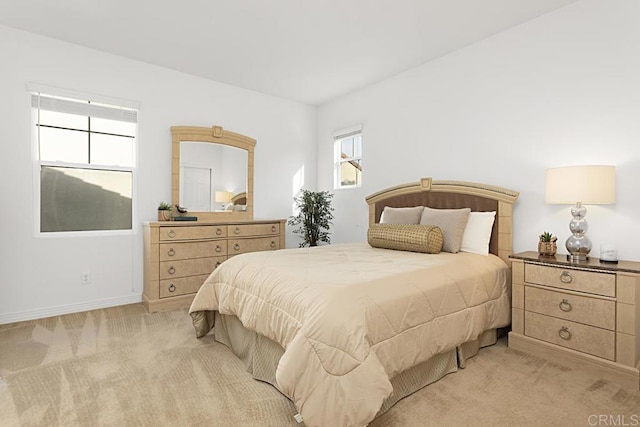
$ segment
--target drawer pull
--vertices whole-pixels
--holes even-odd
[[[215,251],[219,253],[220,252],[222,251],[222,247],[220,245],[216,245]]]
[[[239,227],[237,227],[234,229],[234,233],[236,234],[240,234],[241,231]]]
[[[223,229],[219,228],[217,229],[216,230],[216,235],[220,236],[222,234],[222,230]]]
[[[176,288],[174,284],[170,284],[169,289],[168,287],[169,292],[173,293],[174,291],[175,293]]]
[[[563,312],[569,312],[572,310],[572,306],[571,305],[568,301],[567,299],[564,299],[560,302],[559,307]]]
[[[170,230],[168,233],[168,237],[173,238],[177,235],[176,234],[174,230]]]
[[[175,250],[172,248],[171,247],[168,251],[168,256],[174,256],[175,254]]]
[[[271,230],[274,234],[276,231],[277,230],[275,225],[273,225],[271,229]]]
[[[568,329],[568,328],[564,326],[558,331],[558,335],[559,335],[561,339],[566,340],[570,340],[572,336],[572,335]]]
[[[215,269],[221,265],[221,262],[219,261],[217,262],[216,263],[214,269]]]
[[[276,248],[276,243],[275,241],[271,241],[270,246],[272,248]]]
[[[173,266],[170,266],[168,270],[168,273],[172,275],[175,274],[176,270]]]
[[[563,271],[560,276],[561,283],[562,282],[567,284],[572,282],[573,281],[573,277],[569,272],[565,271]]]
[[[237,242],[234,246],[234,250],[238,251],[240,250],[240,246]]]

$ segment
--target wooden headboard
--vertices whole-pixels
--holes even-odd
[[[498,256],[510,265],[508,256],[512,254],[513,228],[513,205],[519,196],[518,192],[494,186],[476,183],[459,181],[434,181],[430,178],[423,178],[418,182],[401,185],[389,188],[366,197],[369,208],[369,225],[379,222],[381,214],[385,206],[398,207],[425,206],[442,209],[469,208],[473,211],[497,211],[490,242],[490,252]]]

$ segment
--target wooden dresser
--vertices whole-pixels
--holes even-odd
[[[225,260],[235,255],[250,252],[281,249],[285,247],[285,219],[279,220],[242,220],[230,222],[212,221],[182,222],[177,221],[159,222],[149,222],[144,224],[144,281],[143,304],[151,312],[180,308],[189,306],[199,288],[211,272]]]
[[[602,377],[636,390],[640,389],[640,262],[621,261],[617,264],[605,264],[594,258],[577,264],[567,261],[565,255],[540,256],[535,252],[523,252],[512,256],[512,331],[509,335],[509,347],[533,354],[563,365],[588,369]]]

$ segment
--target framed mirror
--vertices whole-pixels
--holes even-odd
[[[189,211],[189,215],[197,216],[199,220],[228,220],[253,218],[253,168],[255,139],[225,130],[221,126],[205,127],[175,126],[171,128],[172,138],[172,204],[184,207]]]

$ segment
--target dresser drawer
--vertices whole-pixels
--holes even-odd
[[[190,259],[185,260],[167,261],[160,262],[160,280],[166,279],[206,274],[210,274],[216,267],[226,259],[225,255],[220,257],[214,257]]]
[[[615,297],[615,274],[566,268],[553,267],[534,264],[525,264],[525,282],[582,292],[606,296]]]
[[[245,239],[230,239],[228,242],[228,252],[229,256],[251,252],[273,250],[279,249],[279,236],[271,237]]]
[[[219,226],[174,226],[160,227],[159,232],[159,237],[160,241],[191,240],[196,240],[220,238],[225,238],[227,235],[227,225],[221,225]]]
[[[227,255],[227,240],[211,240],[213,241],[197,242],[185,242],[163,243],[160,244],[160,261],[180,260],[192,258],[196,258],[216,256],[223,256]]]
[[[209,275],[205,274],[206,275],[201,275],[170,279],[162,280],[160,282],[160,298],[174,297],[175,296],[188,294],[197,292]]]
[[[529,311],[585,324],[611,330],[615,330],[615,321],[616,317],[615,306],[615,301],[611,301],[584,296],[579,296],[571,294],[527,286],[525,288],[525,309]]]
[[[229,237],[261,236],[262,235],[278,235],[280,230],[280,223],[270,223],[266,224],[250,224],[228,225],[228,233]]]
[[[615,360],[615,332],[599,328],[526,311],[525,314],[525,335],[534,338],[610,360]]]

